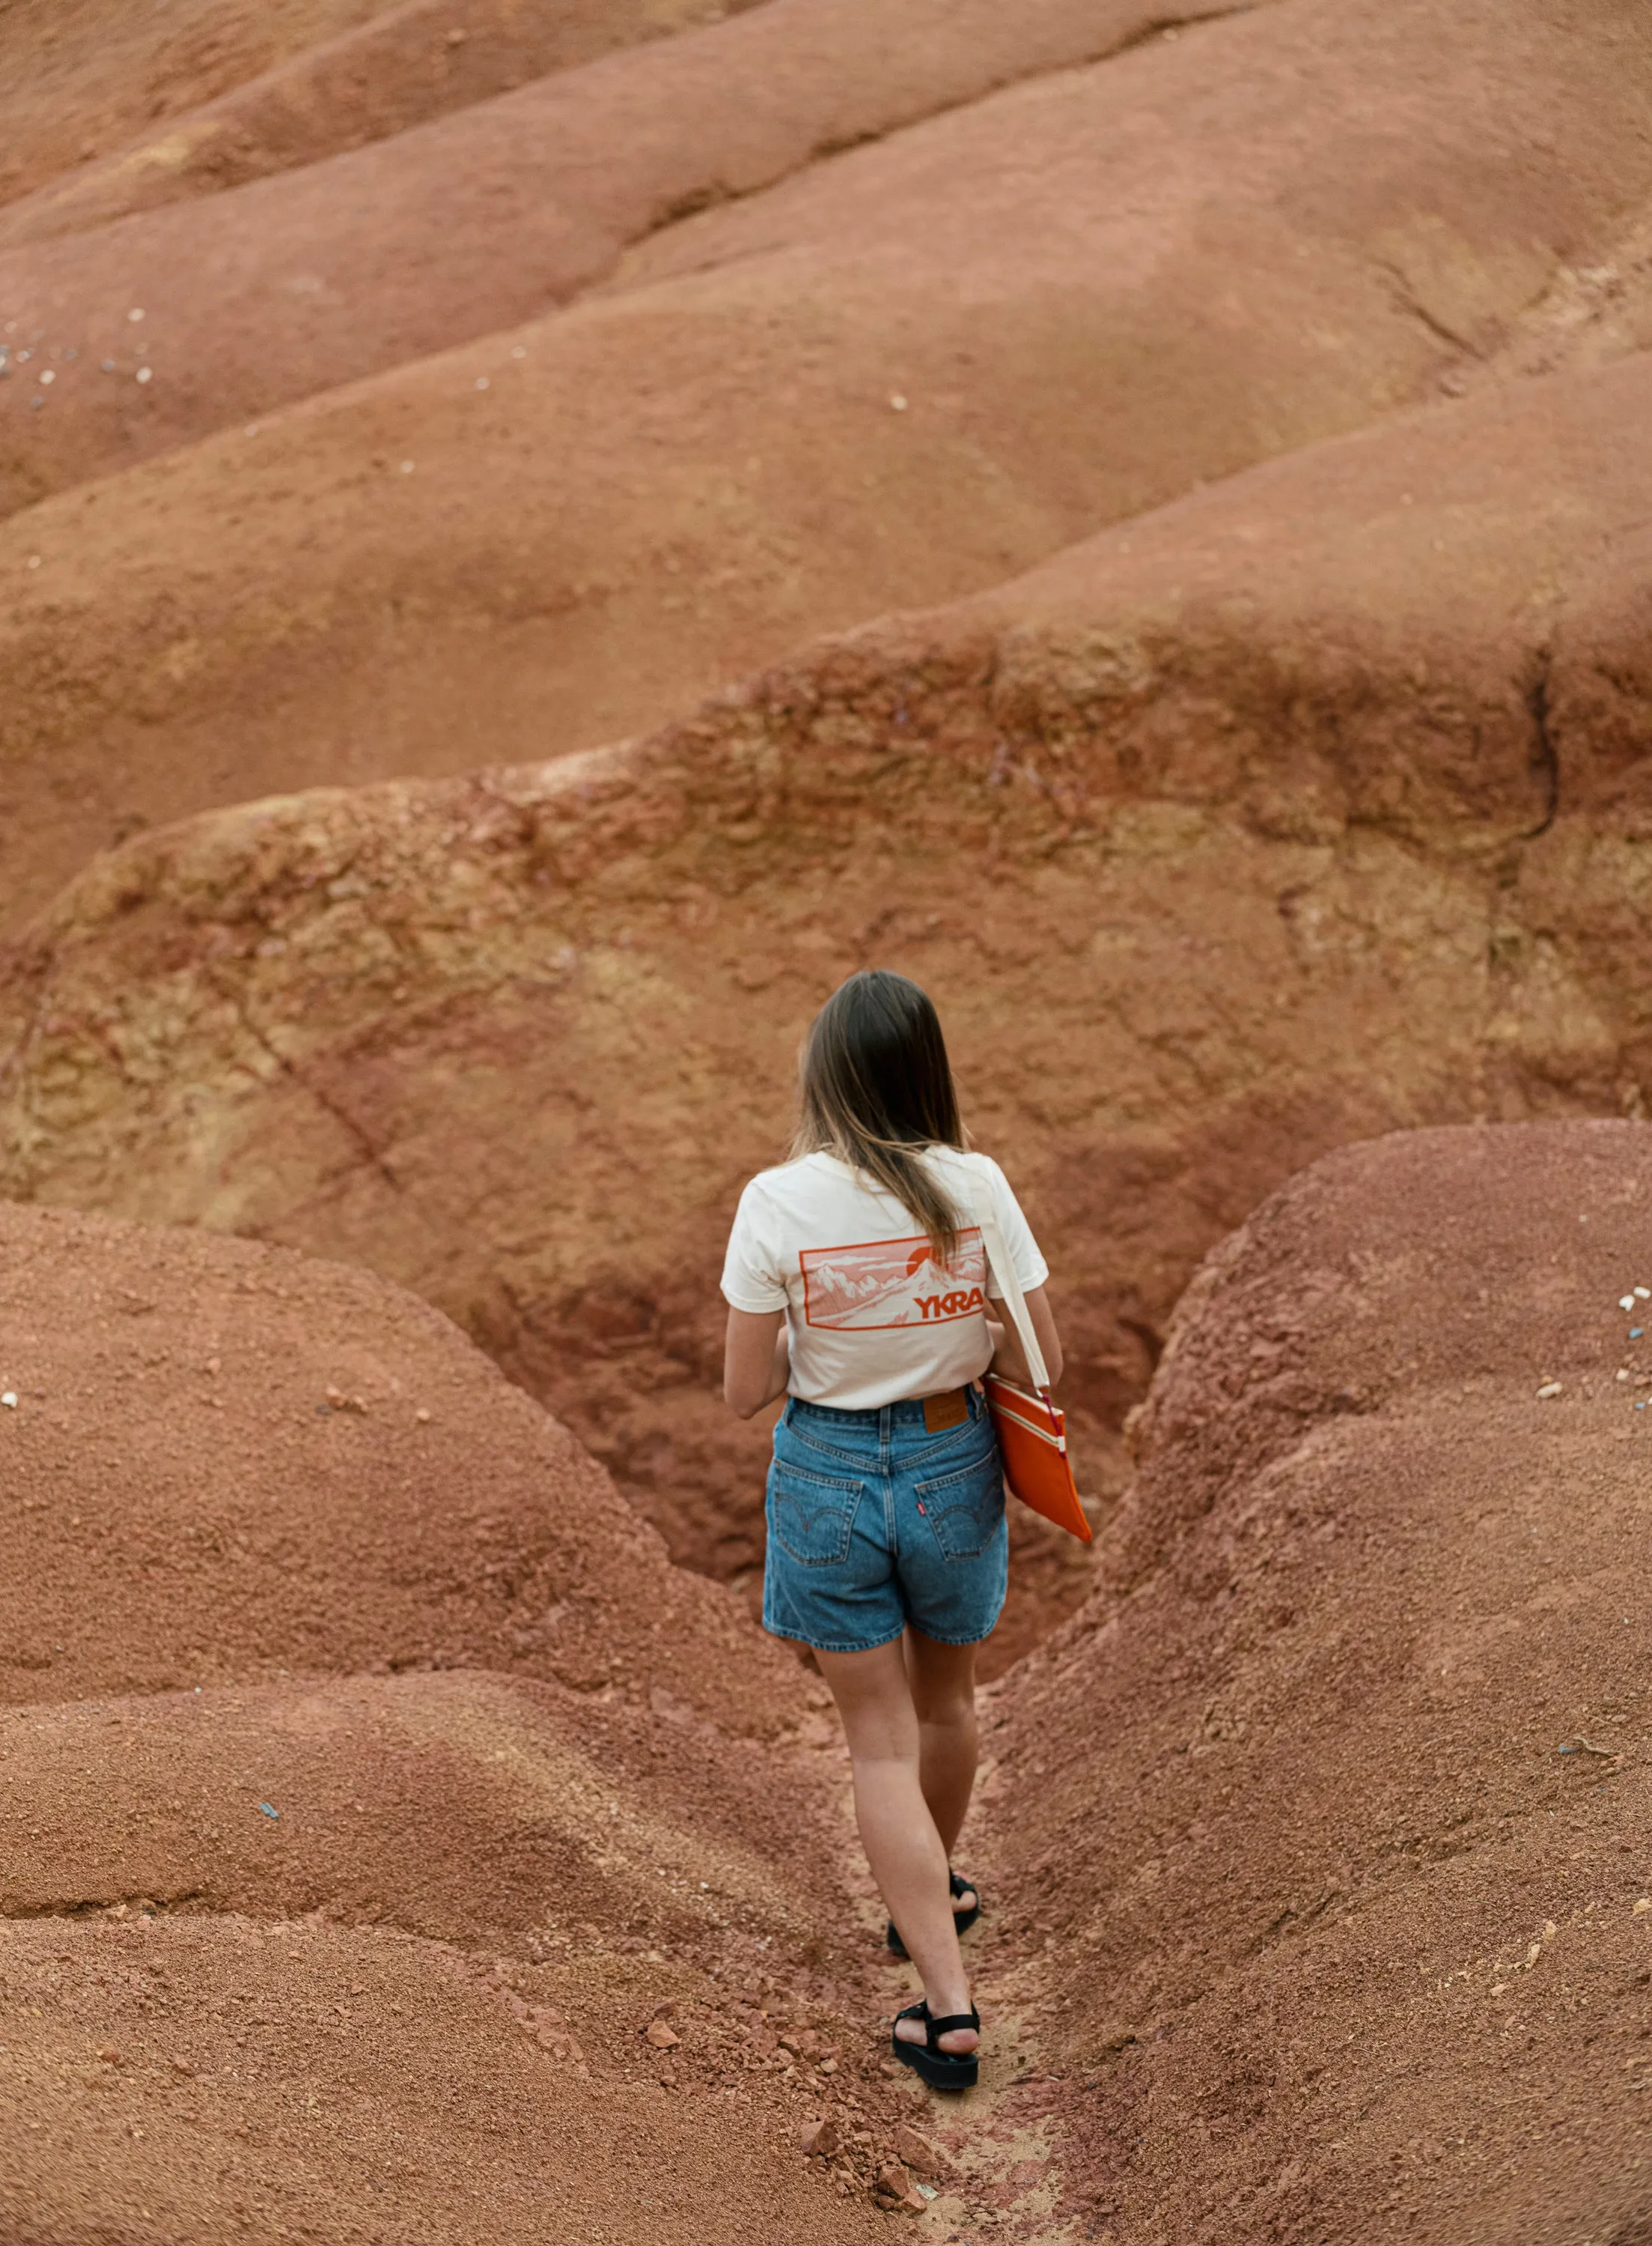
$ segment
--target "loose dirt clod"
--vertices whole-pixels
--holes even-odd
[[[955,2165],[949,2155],[938,2146],[910,2127],[903,2126],[894,2134],[894,2148],[901,2161],[917,2176],[933,2180],[946,2175]]]

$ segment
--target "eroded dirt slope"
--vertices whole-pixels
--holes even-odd
[[[51,239],[169,202],[211,194],[377,140],[547,74],[650,37],[721,18],[754,0],[403,0],[403,4],[346,11],[347,28],[283,56],[257,75],[153,126],[148,118],[115,154],[78,165],[0,212],[0,243]],[[75,152],[102,153],[96,138]]]
[[[916,973],[943,1005],[977,1133],[1010,1160],[1057,1269],[1087,1486],[1104,1503],[1118,1487],[1117,1428],[1146,1386],[1173,1303],[1203,1252],[1285,1175],[1329,1147],[1406,1123],[1638,1110],[1648,1092],[1646,480],[1652,362],[1643,357],[1444,410],[1264,467],[1103,536],[998,595],[828,643],[634,750],[458,781],[323,792],[210,816],[131,845],[91,868],[10,954],[4,988],[3,1156],[10,1191],[326,1246],[429,1294],[577,1427],[695,1567],[738,1578],[757,1561],[763,1433],[733,1426],[717,1399],[718,1260],[738,1186],[784,1142],[792,1052],[807,1015],[847,969],[880,960]],[[1076,1546],[1024,1566],[1003,1655],[1084,1589]]]
[[[6,2024],[0,2220],[17,2246],[155,2236],[212,2246],[229,2235],[264,2241],[298,2235],[360,2243],[415,2236],[443,2245],[564,2237],[768,2243],[776,2232],[857,2243],[885,2235],[868,2198],[833,2195],[784,2154],[782,2113],[743,2103],[731,2120],[712,2101],[659,2086],[635,2057],[660,1983],[627,1964],[600,1983],[574,1969],[475,1958],[391,1932],[180,1916],[126,1923],[13,1922],[0,1929],[0,1990]],[[614,2048],[598,2046],[605,2016]]]
[[[819,1853],[824,1799],[806,1766],[777,1794],[775,1758],[717,1726],[659,1683],[615,1696],[478,1671],[424,1671],[26,1705],[0,1712],[0,1762],[13,1820],[0,1877],[0,1916],[71,1915],[123,1902],[293,1919],[315,1911],[468,1943],[533,1933],[540,1944],[574,1941],[592,1923],[713,1964],[730,1928],[805,1959],[827,1954],[844,1905],[837,1861]],[[796,1725],[810,1695],[798,1678],[781,1680],[778,1716]],[[721,1665],[735,1671],[750,1642],[743,1631]]]
[[[93,160],[164,119],[207,102],[311,44],[349,31],[388,10],[393,0],[170,0],[167,7],[134,8],[129,0],[10,0],[0,22],[0,203]]]
[[[1051,2080],[1021,2094],[1069,2133],[1067,2215],[1102,2238],[1356,2242],[1378,2235],[1513,2246],[1561,2238],[1638,2239],[1652,2213],[1642,2111],[1652,2056],[1652,1795],[1649,1790],[1648,1501],[1652,1358],[1635,1287],[1652,1288],[1652,1129],[1608,1121],[1407,1133],[1337,1153],[1289,1184],[1214,1255],[1189,1290],[1137,1435],[1140,1475],[1102,1548],[1103,1589],[1005,1696],[995,1815],[1042,2006]]]
[[[688,212],[755,196],[837,151],[878,140],[1018,81],[1131,48],[1156,24],[1144,0],[1041,0],[1010,16],[977,0],[917,0],[895,20],[860,0],[775,0],[772,5],[561,73],[358,150],[221,194],[0,253],[0,303],[56,378],[49,390],[25,381],[0,419],[8,507],[350,380],[535,317],[615,274],[626,250]],[[899,238],[935,198],[920,181],[921,211],[907,212],[914,181],[879,151],[869,154],[886,225]],[[1017,201],[1050,209],[1049,189],[1023,178],[992,226],[1024,224]],[[980,121],[977,160],[1003,173],[1005,126]],[[835,228],[830,198],[799,246],[831,249]],[[810,286],[843,299],[843,279],[817,269]],[[694,262],[717,263],[717,219]],[[1259,87],[1227,126],[1242,138]],[[1209,0],[1191,0],[1174,17],[1209,15]],[[134,305],[152,322],[140,337],[127,324]],[[132,380],[137,344],[153,381]],[[806,304],[792,292],[793,323]]]
[[[768,2242],[781,2231],[847,2245],[884,2236],[867,2155],[846,2141],[854,2126],[890,2160],[899,2126],[880,2078],[828,2080],[779,2055],[777,2032],[814,2049],[845,2048],[842,2026],[817,1998],[779,1995],[755,1955],[745,1998],[727,1983],[614,1948],[595,1926],[543,1958],[454,1947],[383,1929],[140,1911],[67,1921],[14,1919],[0,1923],[0,1998],[7,2032],[0,2058],[0,2222],[18,2246],[160,2236],[212,2246],[228,2235],[262,2242],[307,2235],[348,2242],[545,2239]],[[834,2169],[799,2154],[799,2128],[826,2104],[846,2133]],[[675,2045],[664,2052],[646,2039],[650,2024],[669,2029]]]
[[[825,1690],[740,1617],[725,1593],[676,1570],[589,1460],[431,1310],[367,1275],[257,1247],[50,1212],[0,1210],[0,1495],[7,1554],[0,1621],[0,2231],[23,2246],[144,2237],[364,2240],[581,2237],[863,2240],[903,2113],[879,2067],[871,1972],[880,1922],[852,1862]],[[824,2118],[838,2135],[807,2163],[799,2130]]]
[[[534,144],[534,163],[576,163],[574,201],[546,190],[520,228],[479,203],[486,242],[464,251],[446,164],[344,195],[323,166],[130,225],[225,228],[221,255],[180,240],[139,294],[117,227],[104,303],[117,343],[52,327],[37,350],[81,354],[21,366],[0,387],[19,474],[79,476],[90,464],[76,417],[89,413],[120,447],[229,428],[153,465],[28,509],[5,541],[4,892],[12,915],[41,900],[98,845],[143,821],[317,780],[463,770],[624,736],[823,630],[992,585],[1097,527],[1255,459],[1387,414],[1503,362],[1634,344],[1649,146],[1638,136],[1649,33],[1640,15],[1523,0],[1517,37],[1506,10],[1292,0],[996,94],[673,228],[607,291],[517,330],[495,329],[545,303],[548,228],[563,229],[588,281],[681,198],[764,178],[899,103],[930,101],[967,49],[936,39],[890,60],[861,27],[833,67],[713,73],[689,99],[675,79],[704,43],[777,38],[777,7],[601,64],[631,102],[651,71],[656,105],[621,130],[595,98]],[[274,196],[313,195],[337,252],[284,235],[261,269],[243,214]],[[457,337],[464,302],[488,335],[254,424],[255,407]],[[62,286],[91,238],[39,250]],[[479,108],[424,132],[493,131]],[[571,77],[507,98],[570,101]],[[416,133],[347,160],[387,165]],[[388,227],[422,227],[391,255]],[[430,260],[460,256],[451,287]]]
[[[17,1703],[341,1671],[486,1665],[554,1678],[581,1691],[646,1681],[738,1729],[768,1731],[783,1720],[788,1665],[779,1655],[731,1658],[747,1635],[727,1596],[679,1574],[580,1447],[432,1310],[370,1275],[202,1235],[159,1232],[64,1211],[0,1209],[0,1387],[17,1399],[0,1420],[8,1564],[0,1585],[0,1691]]]

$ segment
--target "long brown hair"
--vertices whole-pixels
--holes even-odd
[[[927,994],[914,982],[886,970],[858,972],[839,987],[816,1016],[805,1044],[800,1072],[800,1110],[792,1150],[793,1158],[813,1152],[829,1152],[883,1188],[905,1207],[927,1235],[937,1260],[947,1265],[957,1250],[959,1214],[920,1158],[921,1150],[938,1144],[964,1149],[967,1142],[939,1018]]]

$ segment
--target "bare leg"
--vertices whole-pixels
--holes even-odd
[[[906,1638],[905,1658],[920,1734],[920,1778],[923,1795],[950,1861],[970,1802],[979,1753],[975,1696],[976,1645],[945,1645],[909,1629]],[[955,1913],[970,1909],[978,1899],[971,1889],[953,1902]]]
[[[871,1650],[816,1656],[843,1719],[852,1759],[858,1827],[872,1870],[922,1981],[926,2000],[936,2017],[969,2011],[972,2007],[948,1885],[948,1851],[925,1798],[921,1775],[921,1726],[901,1643],[894,1641]],[[974,2050],[978,2039],[973,2031],[951,2031],[941,2038],[941,2048],[961,2054]],[[897,2032],[921,2043],[925,2037],[921,2023],[901,2023]]]

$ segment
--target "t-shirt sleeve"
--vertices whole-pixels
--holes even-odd
[[[1016,1199],[999,1166],[986,1157],[996,1183],[995,1205],[999,1222],[1023,1296],[1044,1285],[1049,1278],[1049,1268]],[[995,1299],[1003,1299],[1004,1290],[997,1273],[989,1269],[988,1294]]]
[[[728,1245],[721,1283],[722,1295],[732,1308],[759,1313],[785,1309],[788,1300],[775,1212],[756,1179],[743,1191]]]

